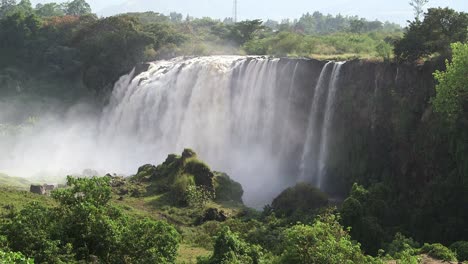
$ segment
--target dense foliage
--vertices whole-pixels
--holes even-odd
[[[464,42],[468,41],[468,13],[456,12],[455,10],[447,8],[430,8],[426,14],[423,21],[417,19],[409,24],[403,38],[395,43],[395,53],[399,60],[408,60],[413,61],[417,59],[437,53],[445,57],[450,56],[450,44],[456,42]]]
[[[78,260],[91,261],[99,260],[105,263],[146,263],[150,262],[165,263],[172,263],[176,259],[179,240],[179,234],[173,227],[164,222],[145,219],[136,219],[128,216],[109,204],[111,193],[110,181],[109,177],[97,178],[78,178],[68,177],[68,188],[58,190],[53,193],[53,197],[58,203],[58,207],[47,207],[36,202],[29,205],[18,212],[12,213],[0,227],[0,231],[6,238],[6,248],[14,251],[18,251],[33,259],[38,263],[70,263]]]
[[[439,84],[436,86],[437,96],[432,100],[436,111],[445,115],[448,120],[455,121],[459,118],[463,118],[468,109],[466,103],[468,99],[468,43],[455,43],[451,45],[453,54],[451,62],[447,61],[445,71],[436,71],[434,75]]]

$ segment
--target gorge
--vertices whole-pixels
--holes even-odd
[[[98,113],[89,113],[87,105],[80,105],[67,112],[65,119],[52,126],[39,124],[34,138],[23,139],[12,146],[12,154],[7,157],[0,157],[0,171],[15,172],[15,168],[20,167],[36,172],[78,173],[89,167],[98,171],[131,174],[141,165],[147,163],[161,163],[168,153],[180,153],[184,147],[191,147],[216,170],[226,172],[243,185],[246,192],[244,198],[248,205],[259,208],[266,204],[283,189],[298,182],[309,182],[336,197],[344,197],[354,181],[372,181],[397,175],[413,175],[421,169],[412,149],[418,131],[430,113],[429,99],[434,93],[433,71],[435,66],[431,64],[416,66],[364,61],[330,62],[306,59],[230,56],[211,56],[207,57],[182,57],[154,62],[141,66],[124,76],[116,83],[108,102]]]

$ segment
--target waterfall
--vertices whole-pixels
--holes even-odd
[[[326,104],[325,115],[322,127],[322,131],[320,143],[320,148],[318,162],[318,169],[317,173],[318,177],[318,187],[321,188],[323,187],[323,179],[325,175],[325,171],[326,161],[328,158],[328,148],[330,131],[332,123],[332,119],[334,115],[335,100],[338,87],[337,83],[338,77],[340,73],[341,68],[344,62],[339,62],[334,65],[333,71],[331,77],[328,95]]]
[[[317,137],[316,129],[318,125],[319,111],[320,103],[326,91],[327,78],[330,68],[333,64],[333,62],[328,62],[323,68],[321,72],[318,80],[314,90],[314,95],[309,114],[308,126],[306,134],[306,138],[300,164],[300,172],[299,181],[306,181],[310,180],[308,176],[313,175],[315,172],[317,157],[311,157],[314,153],[314,148],[316,148],[318,142]],[[314,184],[317,184],[316,180]]]
[[[131,175],[143,164],[159,164],[171,153],[181,153],[184,148],[193,148],[214,170],[223,171],[242,184],[245,191],[244,200],[249,206],[262,207],[287,187],[301,181],[307,181],[321,187],[325,179],[329,140],[328,135],[332,129],[335,95],[338,91],[338,79],[342,63],[329,62],[325,64],[317,61],[237,56],[213,56],[209,57],[178,58],[150,63],[148,70],[140,73],[131,72],[121,77],[115,85],[109,101],[99,116],[81,114],[87,106],[80,107],[80,114],[74,111],[67,115],[67,120],[46,124],[44,131],[37,131],[33,137],[21,139],[21,143],[13,153],[14,157],[0,164],[0,171],[7,171],[6,163],[12,168],[38,168],[34,173],[56,171],[62,175],[78,173],[88,168],[104,173],[113,172]]]
[[[326,175],[325,168],[328,155],[329,136],[333,118],[336,94],[338,87],[337,82],[341,67],[345,63],[341,62],[328,62],[323,68],[314,90],[314,95],[311,106],[305,143],[301,159],[300,168],[299,181],[311,182],[319,188],[323,187],[324,176]]]

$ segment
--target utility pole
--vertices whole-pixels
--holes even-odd
[[[236,0],[234,0],[233,9],[233,19],[234,23],[237,23],[238,15],[238,8],[237,10],[238,5],[238,1]]]

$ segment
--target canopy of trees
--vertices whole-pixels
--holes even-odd
[[[450,44],[456,42],[464,42],[468,41],[468,14],[447,8],[430,8],[426,14],[422,22],[418,19],[410,23],[405,33],[403,38],[395,43],[395,54],[398,59],[411,61],[437,53],[447,58],[450,54]]]

